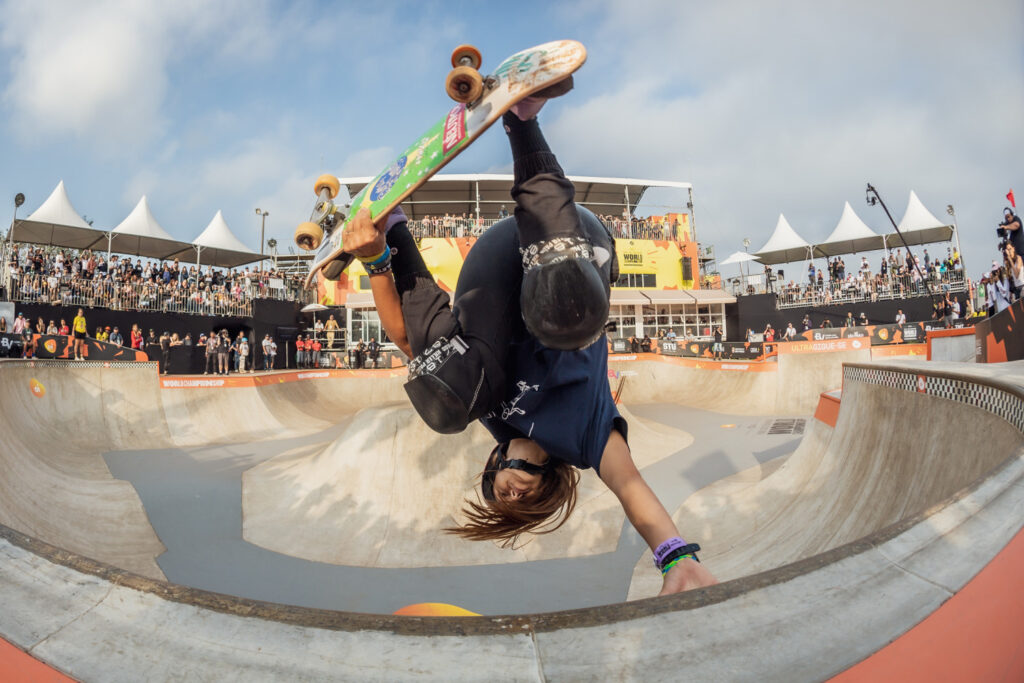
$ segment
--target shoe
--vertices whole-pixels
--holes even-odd
[[[521,121],[528,121],[534,119],[547,100],[567,94],[574,87],[573,78],[570,74],[569,77],[537,92],[519,102],[510,109]]]

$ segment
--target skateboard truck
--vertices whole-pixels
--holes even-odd
[[[456,47],[451,56],[452,69],[446,79],[446,93],[457,102],[468,104],[476,101],[482,96],[486,84],[479,71],[482,61],[480,51],[473,46],[464,44]]]
[[[319,177],[315,183],[314,190],[319,197],[309,220],[300,224],[296,229],[294,237],[296,244],[307,251],[314,251],[318,249],[323,240],[325,232],[329,233],[345,220],[347,205],[338,205],[334,201],[340,189],[340,182],[334,175],[324,174]]]

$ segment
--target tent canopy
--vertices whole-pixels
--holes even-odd
[[[737,251],[721,262],[720,265],[738,264],[746,262],[759,260],[758,256],[744,252]]]
[[[184,252],[191,254],[191,247],[189,243],[176,240],[157,222],[150,209],[147,198],[143,196],[130,214],[116,227],[92,245],[92,249],[104,249],[112,253],[133,255],[164,260]]]
[[[816,253],[828,257],[837,255],[868,251],[880,250],[884,248],[884,240],[860,219],[847,201],[839,221],[836,227],[825,241],[816,245]]]
[[[199,265],[211,265],[231,268],[261,260],[265,257],[256,253],[250,249],[233,234],[223,217],[222,213],[219,209],[214,217],[205,229],[192,243],[192,249]],[[183,252],[178,258],[185,257]]]
[[[913,190],[911,190],[906,211],[898,226],[903,239],[895,232],[885,234],[886,244],[891,248],[900,248],[905,240],[908,246],[920,245],[948,241],[952,240],[953,226],[945,224],[928,211]]]
[[[755,253],[765,265],[769,265],[781,263],[787,263],[808,258],[812,248],[810,244],[796,233],[781,212],[775,230],[762,249]]]
[[[92,228],[81,216],[71,203],[62,179],[43,204],[25,219],[16,221],[13,225],[9,239],[18,242],[79,249],[86,249],[103,236],[102,231]]]
[[[503,204],[511,215],[515,206],[510,195],[515,176],[508,174],[437,174],[402,202],[402,208],[411,220],[420,220],[427,216],[435,217],[448,215],[475,217],[478,204],[483,219],[496,219]],[[582,176],[568,176],[576,191],[575,201],[585,206],[595,213],[621,216],[624,209],[634,209],[649,188],[693,189],[691,183],[623,178],[609,178]],[[340,178],[342,185],[353,197],[375,178],[374,177]]]

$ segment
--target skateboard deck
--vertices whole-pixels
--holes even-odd
[[[452,57],[454,69],[449,76],[448,92],[453,98],[468,97],[470,101],[457,104],[353,197],[348,207],[332,202],[339,189],[339,181],[332,176],[321,176],[314,187],[318,200],[309,222],[301,224],[296,232],[296,242],[300,247],[317,252],[305,281],[306,288],[311,286],[318,274],[336,281],[354,258],[343,249],[342,234],[345,226],[360,209],[368,207],[373,219],[387,214],[464,150],[507,111],[521,100],[568,77],[586,61],[586,48],[578,41],[565,40],[546,43],[517,53],[507,58],[488,77],[475,73],[479,65],[479,53],[470,46],[458,47]],[[466,48],[475,55],[475,63],[466,60]]]

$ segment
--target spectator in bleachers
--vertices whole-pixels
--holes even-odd
[[[322,348],[322,345],[318,337],[314,337],[311,342],[308,343],[310,356],[310,365],[315,368],[319,367],[320,359],[320,352]]]
[[[23,333],[27,325],[24,317],[22,313],[18,313],[16,318],[12,326],[12,333],[18,335]]]
[[[73,320],[72,325],[73,333],[74,337],[73,350],[75,360],[84,360],[83,353],[84,341],[87,334],[87,324],[83,309],[79,308],[76,316]]]
[[[266,334],[262,342],[262,346],[264,361],[264,371],[268,371],[272,369],[274,364],[274,360],[277,350],[276,345],[270,335],[271,334]]]
[[[109,263],[87,250],[78,254],[68,249],[23,247],[11,251],[11,278],[7,284],[12,300],[41,301],[74,305],[79,303],[123,310],[160,310],[191,313],[244,315],[251,312],[251,300],[256,297],[275,296],[293,299],[301,298],[301,276],[284,274],[274,270],[239,270],[215,271],[208,266],[203,276],[194,266],[184,267],[178,262],[147,262],[114,256]],[[271,279],[284,281],[284,290],[271,291],[268,284]]]
[[[340,328],[338,323],[333,314],[331,314],[325,326],[327,342],[327,349],[334,349],[335,334]]]
[[[250,350],[247,336],[239,335],[239,338],[237,342],[237,351],[236,358],[238,359],[237,366],[237,372],[245,374]],[[253,372],[250,368],[249,373]]]
[[[119,331],[119,327],[114,326],[108,340],[108,342],[117,346],[123,346],[123,338]]]
[[[62,318],[60,321],[60,325],[58,329],[58,334],[62,336],[70,336],[70,328],[67,323],[65,319]]]
[[[46,329],[46,335],[58,335],[58,329],[56,325],[54,320],[50,320],[49,324]]]
[[[218,374],[227,376],[228,372],[228,364],[231,341],[227,330],[222,330],[218,338],[217,351],[217,356]]]
[[[158,339],[161,355],[161,371],[163,375],[167,375],[170,368],[170,357],[171,337],[169,333],[165,330]]]

